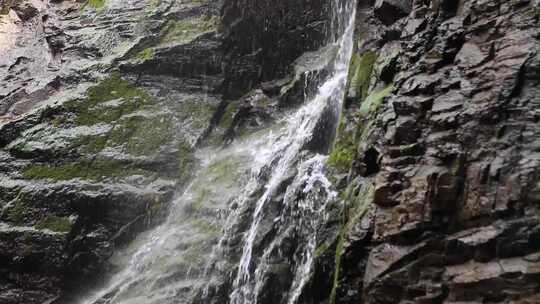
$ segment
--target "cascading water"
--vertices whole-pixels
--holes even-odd
[[[114,275],[107,286],[81,302],[86,304],[219,303],[243,304],[274,303],[294,304],[302,302],[304,290],[311,280],[317,246],[321,240],[320,232],[328,219],[328,211],[336,200],[330,184],[324,174],[325,156],[316,153],[320,138],[314,135],[323,126],[335,128],[345,91],[354,30],[355,0],[333,0],[334,14],[332,30],[333,44],[338,50],[327,76],[319,86],[318,92],[298,110],[266,130],[260,131],[221,150],[207,149],[198,152],[202,166],[189,186],[175,200],[165,223],[137,239],[129,248],[116,256],[123,270]]]
[[[342,34],[335,43],[338,47],[338,53],[333,65],[333,70],[328,78],[320,87],[316,96],[289,119],[287,132],[272,144],[273,149],[267,162],[273,165],[262,194],[256,201],[251,223],[243,243],[242,253],[230,297],[230,304],[257,304],[265,285],[265,277],[269,268],[270,259],[276,248],[281,248],[284,241],[283,237],[289,237],[287,229],[291,227],[296,229],[295,237],[299,251],[294,253],[288,262],[294,271],[292,282],[288,294],[282,302],[291,304],[296,303],[304,286],[309,279],[317,237],[317,230],[325,221],[320,217],[326,207],[326,203],[331,202],[334,195],[329,188],[330,184],[323,174],[324,157],[319,155],[304,157],[302,152],[313,138],[318,124],[324,119],[330,119],[322,115],[333,115],[331,120],[336,121],[340,111],[347,80],[349,59],[351,55],[354,26],[355,2],[351,1],[342,5],[336,0],[335,4],[337,25],[333,28],[344,28]],[[261,222],[265,219],[265,206],[280,196],[280,189],[293,175],[293,181],[284,192],[284,198],[278,200],[283,202],[280,216],[274,219],[278,230],[258,261],[253,256],[256,237],[266,232],[260,229]],[[248,194],[240,204],[249,204],[253,195]],[[298,169],[296,173],[290,174],[294,167]],[[317,181],[317,190],[314,191],[314,185]],[[261,183],[258,179],[254,183]]]

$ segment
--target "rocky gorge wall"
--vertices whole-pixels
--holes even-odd
[[[329,1],[317,0],[272,1],[260,0],[172,0],[8,1],[0,1],[0,280],[0,304],[73,303],[72,295],[92,286],[115,266],[108,261],[115,251],[131,241],[136,234],[161,222],[175,193],[186,185],[199,162],[195,150],[206,145],[225,145],[237,137],[260,129],[306,99],[327,67],[334,50],[326,47],[331,26]],[[540,193],[539,64],[539,6],[534,0],[359,0],[356,21],[355,51],[350,66],[349,86],[337,137],[328,162],[345,210],[331,223],[337,237],[317,248],[315,273],[309,290],[318,292],[303,298],[311,303],[540,303]],[[275,282],[283,281],[276,270]]]
[[[349,95],[340,128],[340,134],[331,157],[343,195],[349,206],[337,252],[338,273],[336,279],[335,303],[540,303],[540,253],[539,180],[540,168],[538,116],[540,101],[538,95],[540,61],[538,27],[540,9],[536,1],[415,0],[411,1],[360,1],[357,25],[357,50],[352,60]]]

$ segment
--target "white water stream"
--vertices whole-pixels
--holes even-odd
[[[265,297],[266,279],[276,255],[284,256],[281,251],[289,236],[294,235],[298,242],[290,261],[291,283],[277,299],[284,304],[298,304],[304,289],[310,279],[318,239],[317,230],[325,220],[325,209],[335,196],[324,174],[325,156],[306,151],[322,118],[337,121],[344,97],[353,42],[355,1],[333,0],[337,24],[334,28],[342,34],[334,43],[338,50],[329,74],[313,98],[273,127],[251,135],[223,150],[209,149],[198,151],[202,166],[189,186],[174,201],[170,214],[164,224],[138,237],[131,247],[115,256],[121,269],[100,290],[80,302],[86,304],[129,304],[208,303],[257,304],[261,297]],[[209,301],[214,295],[209,292],[212,278],[221,277],[229,280],[228,295],[220,301]],[[261,250],[262,239],[269,236],[268,227],[273,227],[274,233],[267,245]],[[269,212],[278,200],[279,215]],[[236,249],[237,258],[232,254]]]
[[[264,255],[253,273],[253,251],[255,239],[259,230],[259,226],[263,218],[263,207],[268,203],[282,183],[289,177],[288,173],[293,166],[300,168],[296,178],[302,180],[310,180],[312,185],[314,180],[318,180],[329,192],[329,183],[322,172],[322,168],[325,158],[318,155],[302,162],[298,157],[305,146],[313,137],[317,124],[323,119],[322,115],[332,113],[337,118],[339,114],[347,83],[349,62],[353,47],[353,41],[355,6],[352,2],[348,5],[342,6],[336,1],[337,16],[342,21],[347,20],[345,31],[336,43],[339,48],[333,71],[330,76],[320,87],[318,92],[314,98],[295,113],[288,122],[285,134],[274,143],[269,163],[275,164],[264,192],[257,202],[250,228],[244,241],[243,252],[239,264],[230,299],[230,304],[256,304],[262,280],[261,276],[265,271],[265,260],[267,259]],[[295,274],[295,281],[287,303],[292,304],[296,302],[309,275],[315,249],[315,233],[309,241]],[[287,198],[287,194],[296,189],[294,181],[287,191],[284,203],[300,204],[300,209],[307,209],[312,211],[311,218],[315,221],[313,229],[317,226],[319,213],[325,206],[315,206],[316,201],[298,202]],[[307,193],[311,190],[309,186],[302,190]],[[265,250],[265,255],[272,252],[272,248]],[[299,219],[306,218],[304,213]]]

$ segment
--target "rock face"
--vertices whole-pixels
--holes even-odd
[[[261,82],[274,80],[286,77],[290,71],[291,64],[306,51],[313,51],[325,44],[331,20],[329,19],[331,6],[331,1],[313,0],[274,1],[270,0],[230,0],[224,2],[223,11],[223,49],[225,53],[224,69],[225,75],[225,85],[224,89],[225,97],[238,97]]]
[[[377,0],[374,7],[374,12],[376,17],[385,25],[390,25],[397,21],[397,20],[406,16],[410,13],[412,4],[410,0],[401,1],[395,0]]]
[[[359,4],[357,50],[351,65],[351,86],[338,141],[331,158],[338,172],[346,172],[345,182],[352,191],[351,206],[362,197],[373,204],[362,218],[349,217],[342,242],[341,266],[338,270],[335,303],[536,303],[540,299],[538,228],[540,224],[538,200],[540,166],[538,115],[540,100],[538,96],[540,59],[538,31],[540,12],[535,1],[435,1],[415,1],[409,6],[406,1],[377,1],[372,5],[363,1]],[[369,196],[360,189],[373,188]]]
[[[221,101],[216,91],[222,81],[216,37],[218,4],[196,1],[151,1],[111,1],[78,2],[69,1],[8,1],[2,4],[0,47],[0,135],[0,303],[71,303],[70,294],[81,285],[87,286],[109,268],[108,261],[116,248],[131,240],[135,234],[159,222],[176,190],[181,188],[198,162],[192,151]]]
[[[261,129],[313,94],[320,79],[327,75],[336,49],[326,45],[333,25],[329,0],[155,0],[23,1],[0,0],[0,304],[73,303],[73,295],[89,287],[111,269],[110,256],[139,232],[161,222],[176,191],[183,189],[199,161],[194,152],[197,147],[227,145],[240,135]],[[345,209],[336,204],[323,231],[324,243],[316,249],[314,270],[298,303],[540,303],[540,48],[538,0],[358,0],[355,49],[350,65],[349,85],[337,137],[328,162]],[[287,260],[278,260],[265,283],[260,302],[271,303],[293,277]],[[219,304],[228,301],[232,278],[226,272],[210,291]],[[323,126],[308,149],[325,153],[332,133]],[[239,260],[242,226],[238,228],[229,259]],[[283,241],[283,248],[298,246],[292,238]],[[279,231],[289,226],[270,225]],[[283,211],[277,203],[273,212]]]
[[[313,74],[324,73],[328,60],[318,58],[317,53],[298,59],[305,51],[314,51],[325,44],[330,20],[326,1],[299,1],[276,6],[272,1],[184,1],[164,0],[14,1],[0,1],[0,213],[0,303],[73,303],[73,295],[89,288],[114,266],[109,261],[116,249],[125,245],[138,233],[162,221],[172,197],[191,179],[191,174],[199,164],[195,149],[200,146],[228,144],[239,134],[255,130],[275,118],[276,104],[286,104],[305,92],[303,84],[309,82],[300,75],[312,68],[312,62],[317,61]]]

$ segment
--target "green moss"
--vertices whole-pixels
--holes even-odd
[[[317,258],[323,255],[329,248],[329,246],[325,243],[323,243],[323,244],[316,248],[316,249],[314,253],[314,257]]]
[[[356,89],[361,104],[356,119],[361,121],[356,128],[347,128],[347,125],[353,124],[352,120],[347,117],[342,116],[339,125],[335,144],[328,161],[329,165],[341,171],[345,171],[350,168],[357,154],[357,148],[358,144],[367,138],[371,132],[372,120],[371,115],[376,112],[385,99],[394,89],[393,85],[389,85],[383,89],[379,91],[372,92],[368,94],[375,63],[377,59],[377,53],[368,51],[360,55],[356,55],[351,62],[351,72],[349,81],[349,85]]]
[[[78,101],[74,101],[67,104],[70,110],[76,113],[75,123],[78,125],[92,125],[100,123],[110,123],[117,120],[123,115],[131,113],[143,107],[150,99],[149,95],[142,90],[137,88],[130,83],[122,79],[119,73],[113,73],[111,76],[103,80],[97,85],[88,89],[87,94],[88,96],[86,100]],[[114,101],[109,105],[104,103]]]
[[[353,56],[351,63],[351,73],[349,76],[349,81],[350,85],[355,89],[359,98],[359,102],[362,102],[367,97],[374,65],[377,59],[377,53],[370,51],[368,51],[362,54],[357,54]]]
[[[348,188],[345,193],[345,201],[347,202],[346,206],[347,210],[344,213],[343,225],[338,239],[338,243],[336,248],[334,273],[333,276],[333,284],[329,303],[334,304],[336,303],[337,290],[339,286],[340,273],[342,257],[344,249],[344,245],[346,237],[351,229],[357,225],[371,208],[373,201],[374,189],[374,185],[371,184],[363,185],[358,193],[355,192],[358,186],[354,181]]]
[[[43,135],[36,132],[28,135],[28,140],[15,147],[22,151],[33,152],[46,144],[50,147],[52,141],[55,145],[49,149],[59,155],[83,155],[77,159],[56,158],[54,162],[32,164],[24,168],[22,174],[25,179],[69,180],[78,178],[95,181],[116,181],[132,175],[143,175],[147,181],[158,177],[171,178],[179,178],[183,181],[190,177],[197,163],[187,139],[177,138],[175,133],[178,121],[189,130],[194,125],[193,129],[206,127],[205,123],[209,120],[215,107],[203,102],[198,98],[177,104],[154,104],[152,99],[145,91],[122,79],[118,73],[114,73],[89,89],[85,99],[69,101],[63,105],[61,119],[53,116],[43,128]],[[134,156],[152,156],[163,151],[164,146],[170,147],[176,144],[180,145],[178,158],[180,171],[176,170],[178,164],[174,164],[167,171],[162,168],[153,168],[140,162],[107,159],[101,151],[105,149]],[[80,126],[92,126],[91,128]]]
[[[347,146],[341,146],[334,148],[329,158],[328,163],[332,166],[339,169],[347,170],[350,166],[354,160],[355,154],[355,150],[352,145],[350,145],[351,149]]]
[[[201,35],[215,30],[218,22],[218,18],[214,16],[204,16],[197,18],[186,19],[180,20],[170,21],[167,26],[160,42],[163,43],[172,43],[170,42],[185,43],[190,42]]]
[[[463,174],[464,166],[465,168],[464,160],[462,155],[460,155],[452,162],[451,169],[451,174],[455,176],[460,176]]]
[[[26,179],[39,179],[48,178],[56,180],[67,180],[79,177],[84,174],[84,170],[87,168],[80,163],[72,163],[66,165],[54,167],[55,166],[41,165],[31,165],[27,167],[23,170],[23,177]]]
[[[140,122],[127,143],[126,148],[129,153],[137,155],[147,155],[158,150],[161,147],[168,141],[172,140],[172,132],[173,130],[172,121],[166,117],[164,117],[157,119],[148,119]]]
[[[0,15],[7,15],[9,12],[11,8],[16,2],[18,0],[5,0],[7,1],[3,1],[0,5]]]
[[[193,175],[193,173],[197,165],[197,161],[193,154],[194,150],[189,144],[182,142],[179,146],[178,158],[179,162],[179,180],[189,180]]]
[[[239,158],[230,157],[232,158],[222,159],[218,160],[209,165],[208,169],[207,169],[209,173],[211,173],[216,176],[230,177],[236,170],[240,165],[239,162],[243,161]]]
[[[66,117],[62,116],[56,116],[52,121],[53,126],[56,128],[60,127],[62,125],[66,122]]]
[[[208,103],[204,101],[199,98],[194,98],[192,99],[184,100],[178,107],[174,109],[175,115],[178,120],[183,121],[189,124],[190,128],[200,130],[206,129],[210,120],[214,114],[216,110],[217,106],[213,104]]]
[[[183,254],[183,258],[185,263],[191,267],[195,267],[202,264],[204,255],[205,255],[204,250],[206,249],[204,245],[205,244],[199,243],[201,244],[194,244],[189,247]]]
[[[108,137],[107,135],[101,135],[97,136],[92,136],[83,138],[80,142],[76,145],[80,147],[80,151],[92,154],[94,154],[98,153],[104,149],[107,143]]]
[[[104,6],[106,0],[88,0],[87,4],[91,7],[94,8],[100,8]]]
[[[372,205],[371,205],[373,201],[374,197],[375,188],[372,184],[368,184],[363,186],[359,192],[359,193],[351,197],[350,207],[352,208],[352,212],[349,215],[349,220],[348,227],[349,229],[357,224],[367,212]]]
[[[367,115],[376,111],[383,102],[385,97],[389,96],[392,92],[394,88],[393,85],[388,85],[388,86],[381,90],[376,92],[373,92],[362,102],[361,107],[359,111],[361,115]]]
[[[235,102],[230,102],[227,106],[224,114],[223,115],[219,124],[219,127],[221,127],[226,129],[232,126],[233,120],[235,115],[238,111],[238,104]]]
[[[339,277],[340,273],[342,256],[343,252],[343,247],[345,236],[345,229],[343,228],[340,232],[336,249],[336,251],[334,263],[335,264],[334,268],[332,288],[330,296],[329,301],[330,304],[336,304],[337,289],[339,286]]]
[[[67,163],[55,166],[53,165],[43,165],[33,164],[27,167],[23,171],[23,177],[26,179],[41,179],[64,180],[69,180],[79,178],[96,181],[101,181],[112,178],[114,180],[133,175],[141,175],[154,178],[157,173],[137,168],[129,168],[117,162],[106,160],[96,160],[94,161],[84,161]]]
[[[363,123],[358,124],[357,129],[347,129],[347,117],[341,117],[338,129],[338,135],[332,151],[329,157],[328,164],[337,169],[343,171],[349,170],[357,154],[357,150],[358,143],[367,140],[372,129],[373,121],[370,116],[382,105],[384,98],[391,94],[394,85],[390,85],[379,91],[371,93],[363,102],[358,112],[362,119]]]
[[[219,231],[219,228],[215,225],[208,221],[203,219],[196,219],[191,221],[191,224],[195,227],[201,232],[210,235],[218,235]]]
[[[150,60],[154,58],[155,54],[155,50],[152,48],[147,48],[140,52],[136,55],[136,58],[140,60]]]
[[[167,142],[173,140],[173,126],[172,117],[160,115],[148,117],[144,116],[133,115],[131,116],[122,118],[117,121],[115,126],[108,134],[106,146],[122,146],[125,152],[136,156],[145,155],[150,155],[157,152]]]
[[[72,224],[71,220],[67,217],[47,216],[47,217],[39,221],[35,226],[35,228],[40,230],[47,229],[57,232],[68,232],[71,230]]]
[[[194,201],[192,202],[191,207],[192,211],[198,211],[202,209],[204,205],[212,196],[212,192],[205,187],[204,186],[198,191],[197,192]]]
[[[9,209],[7,215],[10,221],[17,225],[22,224],[24,220],[27,213],[27,208],[20,200],[16,199],[16,201],[13,207]]]
[[[345,121],[344,117],[340,121],[338,128],[338,137],[331,153],[328,160],[328,164],[333,167],[339,170],[344,171],[348,170],[352,164],[356,155],[356,147],[357,145],[354,137],[354,133],[350,130],[346,130]]]

